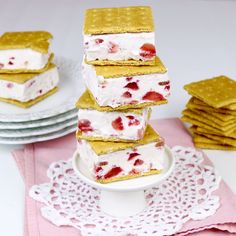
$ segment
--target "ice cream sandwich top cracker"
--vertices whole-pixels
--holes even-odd
[[[127,33],[154,32],[154,27],[153,18],[151,8],[147,6],[134,6],[130,7],[110,8],[104,8],[88,9],[86,12],[85,17],[84,30],[84,34],[89,35],[104,34]]]
[[[49,46],[49,42],[47,41],[53,37],[49,32],[43,31],[29,31],[27,32],[7,32],[3,34],[0,38],[0,50],[19,49],[23,49],[30,48],[43,54],[47,54],[48,52]]]

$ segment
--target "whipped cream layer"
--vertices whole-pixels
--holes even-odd
[[[114,152],[101,155],[97,155],[86,140],[78,140],[78,144],[77,149],[81,159],[87,166],[89,170],[92,174],[96,180],[117,178],[119,177],[128,176],[136,174],[143,174],[148,172],[152,170],[163,170],[164,144],[162,140],[160,146],[160,141],[138,146],[136,147]]]
[[[50,53],[46,54],[41,53],[33,50],[29,48],[25,49],[16,49],[0,50],[0,71],[3,70],[20,70],[18,69],[27,70],[39,70],[45,67],[45,66],[48,62],[49,56],[50,58]]]
[[[150,32],[146,33],[129,33],[113,34],[91,35],[84,35],[84,46],[86,59],[87,61],[100,60],[105,60],[120,61],[133,59],[138,61],[139,60],[144,61],[153,60],[156,54],[155,46],[155,36],[154,32]]]
[[[142,110],[142,114],[137,114],[130,112],[122,113],[124,112],[101,112],[96,110],[86,109],[79,109],[78,114],[78,130],[81,131],[84,136],[93,137],[104,139],[115,139],[134,140],[138,140],[142,138],[144,134],[147,124],[149,118],[149,114],[150,108],[145,108]]]
[[[59,80],[59,76],[58,71],[56,67],[53,68],[48,70],[40,74],[36,74],[33,78],[22,84],[9,81],[5,80],[0,80],[0,97],[4,98],[17,100],[22,102],[26,102],[34,99],[46,93],[51,90],[58,85]]]
[[[90,65],[84,63],[82,71],[86,86],[90,91],[93,95],[97,102],[101,106],[110,106],[114,108],[122,105],[129,104],[138,104],[148,102],[154,102],[162,100],[166,100],[170,94],[170,82],[167,73],[159,74],[160,73],[153,74],[139,75],[126,77],[112,78],[105,78],[102,76],[97,76],[94,66]]]

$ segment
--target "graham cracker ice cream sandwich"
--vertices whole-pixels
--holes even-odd
[[[150,65],[154,64],[156,53],[155,42],[154,23],[151,8],[147,6],[135,6],[131,7],[105,8],[88,9],[85,14],[84,33],[84,41],[85,57],[86,63],[97,65]]]
[[[135,141],[139,140],[143,138],[150,115],[152,109],[148,107],[137,109],[128,109],[120,111],[115,110],[104,107],[102,109],[98,106],[94,100],[92,100],[88,93],[85,92],[78,101],[76,105],[78,109],[78,123],[77,138],[89,140],[119,141],[129,142],[130,141]]]
[[[86,86],[100,106],[110,106],[114,108],[120,107],[127,108],[131,105],[137,107],[149,106],[162,104],[167,102],[167,99],[170,94],[170,81],[168,77],[167,70],[161,60],[157,57],[155,57],[155,64],[151,66],[95,66],[84,63],[82,71]]]
[[[7,32],[0,36],[0,73],[12,73],[33,72],[37,73],[43,71],[51,61],[53,56],[50,52],[50,40],[52,39],[52,35],[48,32],[44,31],[30,31],[26,32]]]
[[[81,139],[78,140],[78,149],[77,149],[81,159],[88,168],[94,177],[95,181],[102,183],[106,183],[123,180],[134,178],[142,176],[154,174],[158,174],[162,171],[163,167],[164,149],[164,142],[162,138],[149,126],[148,126],[145,133],[144,138],[137,142],[130,143],[120,142],[89,141]]]
[[[59,76],[57,68],[54,64],[50,64],[46,70],[40,73],[31,73],[9,74],[0,74],[0,101],[9,103],[25,108],[27,108],[42,100],[57,91],[57,86],[59,82]]]

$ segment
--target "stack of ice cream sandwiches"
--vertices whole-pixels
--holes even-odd
[[[144,6],[132,7],[88,9],[85,16],[84,29],[84,60],[82,66],[82,74],[86,86],[86,90],[79,99],[76,105],[78,109],[78,128],[77,132],[78,150],[80,157],[90,171],[97,182],[106,183],[159,173],[163,170],[164,140],[148,123],[151,113],[151,106],[165,104],[170,93],[170,82],[167,75],[167,70],[160,59],[156,55],[154,25],[151,8]]]
[[[58,90],[57,86],[59,81],[59,77],[56,65],[52,63],[53,55],[50,51],[50,40],[52,39],[52,35],[48,32],[44,31],[29,31],[27,32],[7,32],[0,36],[0,101],[10,103],[20,107],[27,108],[46,98]]]

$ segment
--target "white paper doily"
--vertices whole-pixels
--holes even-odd
[[[41,209],[42,215],[57,226],[70,225],[80,230],[82,235],[105,236],[118,236],[164,235],[171,235],[179,231],[185,222],[191,219],[196,220],[203,219],[215,213],[219,206],[219,197],[214,195],[212,192],[218,188],[220,181],[220,177],[211,166],[202,165],[203,158],[202,153],[192,148],[177,146],[171,149],[176,159],[176,166],[171,176],[157,187],[150,189],[146,191],[147,207],[144,211],[137,215],[124,218],[117,218],[109,216],[102,212],[98,204],[99,198],[99,191],[89,186],[80,180],[74,172],[72,168],[71,160],[52,163],[49,168],[47,174],[51,182],[33,186],[30,191],[30,197],[45,204]]]

